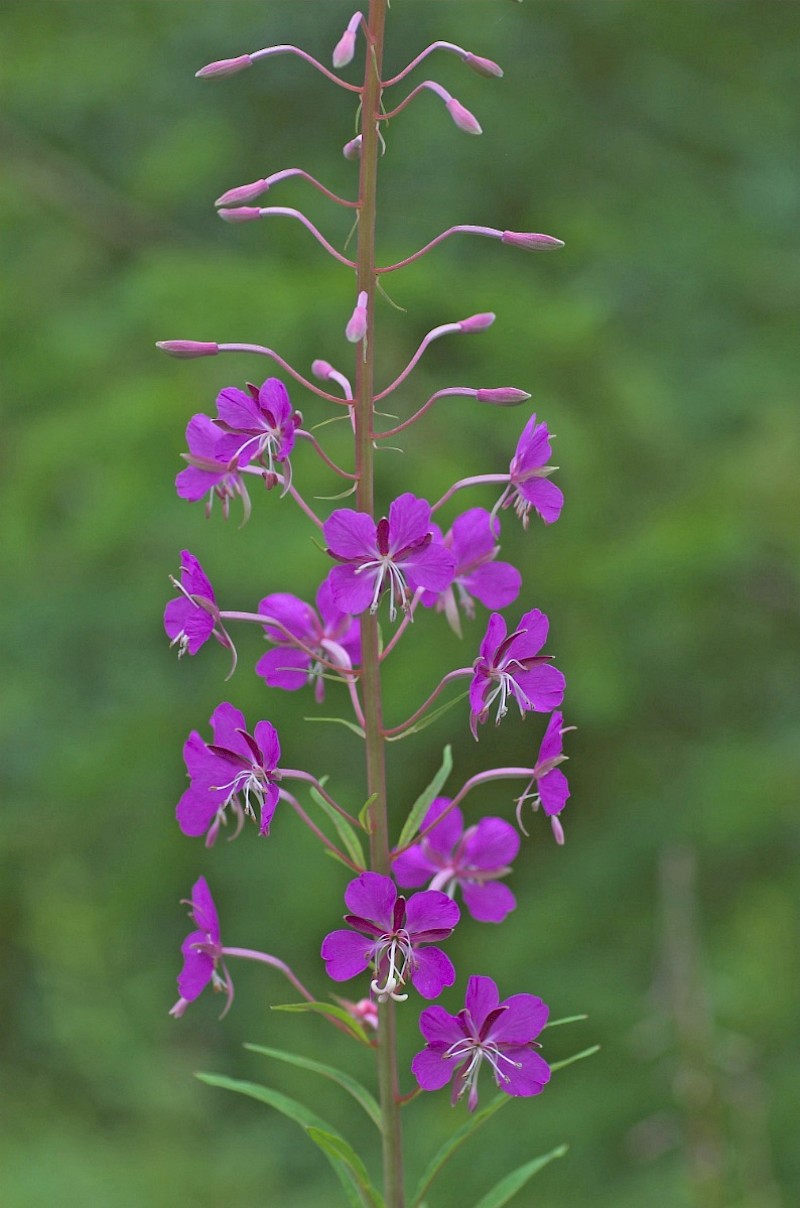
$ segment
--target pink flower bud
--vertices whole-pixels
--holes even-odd
[[[334,68],[338,69],[347,65],[353,60],[355,49],[356,36],[354,31],[347,29],[334,49],[332,60]]]
[[[462,105],[455,98],[451,97],[446,103],[446,107],[452,119],[458,128],[469,134],[478,135],[482,133],[482,129],[479,123],[472,113]]]
[[[155,343],[157,348],[176,358],[187,359],[218,354],[219,348],[216,343],[185,340],[168,340]]]
[[[366,291],[361,291],[358,296],[357,303],[345,330],[346,339],[352,343],[358,343],[366,336],[368,325],[368,317],[367,306],[368,296]]]
[[[478,402],[502,406],[514,406],[531,398],[531,394],[519,389],[507,387],[505,388],[479,389],[475,397]]]
[[[491,60],[468,52],[464,56],[462,61],[482,76],[501,78],[504,74],[503,70],[498,64]]]
[[[196,78],[209,78],[234,74],[251,66],[253,61],[250,55],[246,54],[235,58],[225,59],[208,64],[195,73]]]
[[[547,251],[556,250],[564,247],[564,242],[556,238],[545,234],[521,232],[504,231],[501,236],[502,243],[532,251]]]
[[[485,330],[493,324],[496,317],[494,313],[488,312],[484,312],[469,317],[459,322],[458,327],[462,332],[469,333]]]
[[[360,134],[344,145],[342,154],[346,160],[353,161],[357,160],[361,158],[362,137]]]
[[[322,380],[327,380],[333,372],[333,368],[330,363],[322,359],[315,359],[312,363],[311,367],[313,375]]]
[[[563,828],[557,816],[553,815],[550,820],[553,834],[557,844],[563,846],[565,842],[565,836]]]
[[[225,206],[236,205],[250,201],[268,191],[269,183],[265,178],[257,181],[230,189],[214,201],[216,206]]]
[[[219,209],[216,213],[225,221],[231,223],[239,223],[254,220],[260,218],[261,212],[259,208],[255,207],[238,207],[230,209]]]

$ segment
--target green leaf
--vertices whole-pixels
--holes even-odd
[[[476,1113],[443,1144],[426,1167],[418,1183],[411,1201],[410,1208],[420,1208],[424,1196],[438,1172],[467,1139],[471,1136],[490,1118],[501,1108],[511,1101],[508,1095],[500,1093],[486,1107]]]
[[[356,832],[349,822],[312,786],[309,791],[312,799],[319,808],[326,814],[333,824],[348,855],[361,871],[367,867],[364,852],[359,838]]]
[[[338,724],[344,726],[363,739],[365,738],[365,733],[363,729],[355,723],[347,719],[335,717],[324,717],[314,716],[312,717],[304,717],[303,721],[315,723],[325,723]]]
[[[599,1051],[601,1046],[596,1044],[570,1057],[558,1062],[550,1064],[551,1071],[556,1071],[564,1068],[580,1060],[593,1055]]]
[[[464,692],[434,709],[401,734],[393,735],[386,738],[386,742],[395,742],[420,732],[437,720],[442,715],[468,696],[468,692]]]
[[[361,1201],[370,1208],[383,1208],[384,1201],[372,1184],[363,1162],[348,1143],[337,1134],[312,1127],[307,1130],[308,1135],[323,1151],[334,1166],[341,1166],[343,1174],[348,1175],[353,1179],[361,1193]]]
[[[244,1047],[250,1051],[317,1073],[337,1083],[357,1101],[379,1130],[382,1130],[382,1118],[379,1105],[371,1093],[350,1075],[332,1066],[292,1053],[247,1042]]]
[[[317,1013],[338,1021],[344,1024],[354,1037],[366,1045],[372,1047],[369,1037],[363,1027],[345,1010],[332,1004],[316,1002],[301,1002],[271,1006],[271,1010],[299,1013],[306,1012]]]
[[[245,1095],[273,1108],[297,1123],[326,1154],[340,1179],[352,1205],[364,1205],[368,1208],[380,1208],[380,1200],[370,1185],[365,1169],[346,1141],[333,1131],[328,1124],[308,1108],[287,1096],[268,1087],[219,1075],[199,1073],[195,1077],[208,1085]],[[362,1185],[361,1178],[343,1159],[320,1144],[319,1135],[331,1138],[340,1148],[342,1153],[349,1152],[364,1171],[366,1184]]]
[[[511,1173],[498,1182],[492,1190],[479,1201],[475,1208],[503,1208],[524,1186],[532,1177],[552,1161],[565,1155],[568,1149],[568,1145],[561,1145],[547,1154],[532,1160]]]
[[[368,835],[373,833],[374,829],[371,810],[370,808],[378,796],[377,791],[369,797],[359,812],[358,817],[359,822],[362,828]]]
[[[401,832],[397,845],[400,849],[407,846],[415,836],[422,820],[432,802],[439,794],[449,775],[453,765],[452,756],[452,748],[448,745],[444,747],[442,765],[427,787],[414,803]]]
[[[545,1026],[548,1028],[586,1020],[590,1017],[586,1014],[572,1015],[574,1016],[564,1017],[550,1021]]]

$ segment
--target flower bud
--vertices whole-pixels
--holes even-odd
[[[315,359],[312,363],[311,369],[314,376],[322,380],[328,380],[334,369],[330,363],[322,359]]]
[[[230,206],[250,201],[268,191],[269,183],[265,178],[257,181],[230,189],[214,201],[216,206]]]
[[[347,65],[353,60],[355,49],[356,36],[354,31],[352,31],[348,28],[344,33],[334,49],[332,60],[334,68],[338,69]]]
[[[544,234],[536,233],[504,231],[501,236],[501,243],[532,251],[547,251],[556,250],[564,247],[564,242],[554,237]]]
[[[557,844],[563,846],[565,842],[565,836],[563,828],[557,816],[553,815],[550,819],[552,831]]]
[[[489,59],[467,52],[464,56],[462,61],[469,66],[479,74],[488,77],[502,78],[504,74],[503,69],[496,63]]]
[[[357,160],[361,158],[362,137],[360,134],[344,145],[342,154],[346,160],[353,161]]]
[[[182,359],[188,359],[219,354],[219,347],[216,343],[185,340],[168,340],[156,342],[156,347],[174,357]]]
[[[482,128],[474,115],[459,102],[455,98],[451,97],[446,103],[446,108],[452,119],[458,128],[469,134],[478,135],[482,133]]]
[[[478,402],[502,406],[514,406],[530,399],[531,395],[525,391],[515,388],[508,387],[504,388],[478,389],[475,397]]]
[[[261,214],[261,210],[256,207],[237,207],[230,209],[219,209],[216,213],[225,221],[231,223],[239,223],[254,220],[260,218]]]
[[[208,64],[195,73],[196,78],[209,78],[234,74],[251,66],[253,61],[250,55],[246,54],[235,58],[225,59]]]
[[[496,317],[494,313],[488,312],[484,312],[469,317],[459,322],[458,327],[463,333],[470,333],[484,330],[491,326],[494,322]]]
[[[367,306],[368,296],[366,291],[360,291],[356,306],[345,330],[346,339],[352,343],[357,343],[363,340],[366,335],[368,326],[368,317]]]

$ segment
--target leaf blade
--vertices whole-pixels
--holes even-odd
[[[421,822],[430,805],[439,794],[453,768],[452,747],[448,744],[444,748],[441,766],[430,782],[413,804],[401,832],[397,845],[400,849],[407,846],[415,836]]]
[[[419,1208],[426,1193],[439,1171],[468,1138],[473,1134],[501,1108],[511,1101],[508,1095],[500,1093],[487,1106],[479,1111],[455,1132],[440,1148],[428,1164],[418,1182],[411,1201],[410,1208]]]
[[[332,1004],[316,1002],[300,1002],[296,1003],[273,1005],[270,1010],[293,1012],[297,1013],[308,1012],[320,1014],[345,1024],[354,1037],[369,1047],[373,1047],[371,1042],[364,1028],[345,1010]]]
[[[334,1067],[300,1055],[269,1047],[251,1043],[247,1043],[243,1046],[248,1050],[318,1074],[335,1082],[354,1098],[381,1132],[382,1120],[380,1108],[374,1096],[352,1076]]]
[[[552,1161],[565,1155],[569,1148],[565,1143],[548,1153],[530,1161],[504,1177],[476,1204],[474,1208],[503,1208],[525,1185],[532,1177]]]
[[[326,815],[332,822],[343,845],[348,855],[362,872],[366,867],[365,855],[360,841],[354,829],[346,819],[312,786],[309,791],[313,801]]]

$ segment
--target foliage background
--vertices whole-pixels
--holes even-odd
[[[395,0],[388,61],[397,67],[435,36],[461,42],[504,63],[504,81],[485,81],[444,56],[434,72],[484,123],[483,140],[463,139],[431,96],[392,124],[382,172],[382,249],[394,260],[455,220],[553,232],[568,243],[558,257],[530,257],[485,241],[454,241],[389,283],[404,312],[380,311],[381,378],[395,374],[428,326],[490,308],[499,318],[488,334],[438,343],[397,405],[404,415],[442,384],[522,385],[555,432],[568,508],[555,529],[504,527],[507,556],[526,567],[526,602],[550,613],[559,664],[569,677],[573,792],[563,852],[539,824],[512,878],[520,908],[504,928],[465,927],[453,946],[462,973],[491,971],[505,991],[534,990],[560,1015],[589,1010],[591,1021],[547,1036],[553,1058],[600,1040],[601,1055],[564,1073],[535,1104],[510,1103],[430,1202],[464,1205],[506,1169],[566,1139],[572,1153],[540,1177],[528,1200],[546,1208],[718,1204],[765,1208],[798,1201],[797,932],[790,905],[797,880],[798,229],[798,5],[790,3],[504,0]],[[0,1196],[9,1205],[317,1205],[332,1201],[325,1160],[285,1120],[195,1082],[196,1068],[260,1078],[304,1099],[352,1134],[357,1122],[337,1090],[242,1052],[244,1039],[349,1060],[321,1023],[269,1014],[287,989],[262,969],[237,968],[237,1004],[221,1026],[205,998],[178,1024],[168,1018],[186,916],[177,904],[201,871],[212,881],[228,941],[274,950],[324,993],[317,944],[339,917],[343,877],[284,815],[267,843],[248,833],[210,853],[178,833],[171,814],[183,784],[180,744],[222,698],[279,722],[287,763],[329,772],[340,796],[363,800],[356,739],[301,722],[310,700],[265,695],[248,668],[262,649],[257,634],[242,635],[240,672],[228,686],[224,651],[175,665],[159,625],[180,548],[198,552],[225,603],[246,608],[270,590],[310,592],[325,570],[290,504],[259,497],[247,529],[178,502],[171,490],[186,421],[223,386],[265,373],[254,357],[178,363],[154,356],[153,341],[168,337],[266,341],[302,367],[319,354],[341,364],[353,282],[290,223],[223,227],[209,205],[224,188],[297,163],[346,192],[355,176],[337,150],[352,133],[352,102],[287,58],[221,82],[193,81],[201,63],[277,41],[301,42],[325,59],[351,11],[338,2],[6,0],[3,10],[3,347],[3,844],[0,871],[4,1085]],[[503,468],[526,415],[445,403],[380,465],[385,501],[407,487],[434,497],[459,474]],[[449,738],[465,774],[490,760],[518,762],[539,739],[539,721],[512,719],[474,748],[457,710],[424,735],[392,748],[397,815],[429,779]],[[447,666],[473,658],[480,620],[459,649],[439,620],[425,616],[390,669],[388,714],[405,717]],[[442,1094],[409,1114],[408,1145],[412,1172],[458,1121]],[[306,189],[284,185],[274,202],[301,205],[334,239],[346,237],[348,220]],[[322,495],[336,489],[302,449],[296,468]],[[506,794],[486,792],[473,810],[509,811]],[[324,418],[319,403],[294,392],[309,421]],[[327,428],[342,457],[347,434]]]

